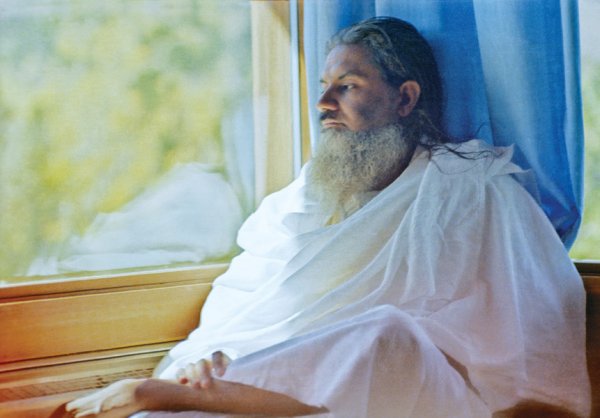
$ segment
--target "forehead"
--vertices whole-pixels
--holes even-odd
[[[372,58],[371,54],[365,47],[357,45],[338,45],[331,50],[327,56],[322,76],[322,81],[330,81],[350,75],[366,78],[381,78],[380,70],[372,63]]]

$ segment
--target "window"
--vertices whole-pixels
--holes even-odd
[[[246,0],[190,0],[186,1],[152,0],[85,2],[74,0],[0,0],[0,238],[0,277],[7,284],[92,271],[128,272],[132,269],[184,266],[226,261],[236,253],[235,237],[238,228],[260,197],[286,183],[292,176],[288,145],[269,140],[275,136],[291,138],[289,116],[270,122],[265,117],[270,108],[289,115],[289,20],[287,2],[253,2]]]
[[[215,277],[225,271],[227,258],[236,253],[234,224],[241,221],[261,198],[291,182],[301,151],[299,122],[292,119],[294,103],[299,102],[299,61],[291,30],[297,28],[296,3],[285,0],[110,0],[99,2],[72,0],[0,0],[0,235],[4,244],[0,249],[0,350],[0,403],[21,398],[89,388],[85,384],[147,373],[168,349],[197,326],[199,311]],[[206,246],[214,249],[191,261],[184,257],[158,261],[165,252],[181,253]],[[193,212],[197,207],[217,216],[199,220]],[[130,239],[123,242],[110,233],[124,230]],[[137,259],[137,265],[114,264],[116,260]],[[100,254],[113,264],[103,264]],[[60,382],[54,389],[47,382]],[[45,275],[26,276],[37,271]],[[82,251],[93,247],[102,251]]]
[[[600,51],[598,47],[600,40],[600,32],[596,23],[600,17],[600,4],[592,0],[580,0],[579,5],[580,29],[582,76],[582,88],[584,112],[585,154],[584,194],[585,198],[583,221],[576,241],[570,253],[574,259],[600,259],[600,101]]]

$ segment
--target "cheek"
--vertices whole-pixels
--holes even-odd
[[[356,93],[346,98],[345,103],[347,112],[356,115],[360,115],[369,112],[370,108],[372,108],[376,102],[372,96],[363,94],[360,95]]]
[[[356,112],[357,118],[361,123],[365,123],[367,124],[371,122],[373,122],[376,117],[373,106],[369,105],[363,105],[361,106],[356,108]]]
[[[383,124],[391,122],[395,115],[392,105],[387,100],[376,97],[370,100],[366,100],[357,105],[354,109],[356,116],[357,122],[364,126]]]

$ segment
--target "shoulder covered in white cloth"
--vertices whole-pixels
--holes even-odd
[[[245,251],[233,260],[228,271],[217,279],[205,305],[200,327],[174,349],[160,377],[171,378],[177,369],[221,349],[233,358],[256,352],[289,339],[353,317],[387,303],[412,316],[436,347],[466,367],[470,380],[491,410],[505,409],[523,398],[559,404],[584,414],[589,410],[589,386],[585,364],[585,295],[581,281],[554,229],[536,202],[510,175],[523,171],[511,162],[512,148],[493,148],[475,140],[453,146],[458,153],[445,149],[429,151],[418,149],[407,169],[396,180],[341,223],[326,225],[331,214],[324,213],[307,191],[307,166],[290,186],[268,197],[241,228],[237,241]]]

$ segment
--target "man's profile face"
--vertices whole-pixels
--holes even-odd
[[[346,129],[352,131],[362,131],[379,127],[399,121],[398,107],[401,99],[398,91],[385,82],[378,68],[372,63],[371,54],[365,47],[354,45],[338,45],[328,54],[321,80],[322,94],[317,104],[317,108],[321,113],[322,129]]]

